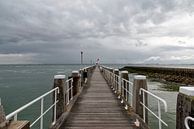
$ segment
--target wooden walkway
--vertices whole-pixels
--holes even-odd
[[[68,118],[64,124],[62,129],[136,129],[131,126],[134,124],[134,120],[128,116],[126,111],[124,109],[120,102],[112,92],[105,80],[101,74],[98,68],[96,68],[93,74],[90,82],[90,86],[89,86],[83,90],[81,94],[78,98]]]

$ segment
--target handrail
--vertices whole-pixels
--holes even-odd
[[[73,78],[69,78],[71,79],[66,80],[66,85],[67,89],[63,88],[65,89],[65,93],[64,91],[66,97],[64,98],[66,98],[65,102],[66,106],[67,104],[68,106],[71,101],[72,99],[73,101]]]
[[[31,128],[39,119],[40,121],[40,129],[43,129],[43,117],[48,111],[54,107],[54,116],[53,125],[56,121],[56,105],[58,102],[57,97],[57,93],[59,93],[59,88],[57,87],[47,92],[39,97],[35,99],[23,106],[13,112],[6,116],[6,120],[9,120],[13,118],[14,116],[14,121],[17,121],[17,118],[18,114],[30,106],[39,101],[41,101],[41,115],[33,122],[32,123],[30,126]],[[44,105],[44,98],[48,95],[54,92],[55,94],[55,100],[53,104],[45,111],[43,111]]]
[[[146,90],[142,88],[140,88],[139,94],[142,95],[143,93],[143,102],[140,102],[143,107],[143,119],[145,123],[145,109],[146,109],[159,120],[159,129],[162,129],[161,121],[165,126],[168,126],[168,124],[161,119],[161,109],[160,102],[162,102],[163,103],[165,112],[167,112],[167,104],[165,100],[161,98]],[[146,93],[151,96],[155,98],[156,100],[157,98],[158,104],[158,115],[157,115],[150,109],[145,105],[145,93]]]
[[[83,70],[88,69],[95,66],[96,65],[92,65],[90,66],[89,66],[82,68]]]
[[[130,101],[129,105],[132,106],[133,102],[133,98],[132,100],[133,95],[133,91],[130,91],[129,87],[127,86],[129,86],[133,88],[133,83],[123,78],[120,80],[122,81],[121,86],[123,90],[124,90],[126,94],[124,95],[126,96],[125,101],[128,101],[129,97],[128,99],[128,95],[130,95]],[[125,88],[124,86],[125,84]],[[124,99],[124,96],[123,97]],[[127,107],[126,108],[127,110]]]
[[[193,119],[191,116],[189,116],[185,118],[184,122],[186,129],[190,129],[189,124],[188,126],[188,122],[189,120],[194,121],[194,117]]]
[[[146,111],[145,111],[146,109],[159,120],[159,129],[163,129],[162,128],[161,122],[162,123],[166,126],[168,126],[166,122],[164,122],[161,118],[161,111],[160,102],[162,102],[163,103],[165,112],[167,112],[167,104],[165,100],[144,89],[142,88],[140,88],[139,95],[143,94],[143,102],[140,102],[140,103],[143,107],[143,119],[145,123],[145,115]],[[126,95],[125,94],[126,98],[124,96],[124,95],[120,97],[119,95],[119,98],[121,98],[121,102],[123,102],[123,98],[126,100],[129,105],[133,108],[133,90],[131,91],[123,86],[125,85],[126,87],[129,86],[133,88],[133,82],[130,81],[126,79],[122,78],[118,75],[117,75],[110,71],[111,70],[113,69],[105,66],[101,66],[101,69],[102,67],[104,71],[103,74],[104,76],[107,81],[107,82],[114,84],[119,84],[117,85],[121,88],[121,92],[125,91]],[[145,101],[145,93],[146,93],[155,98],[156,100],[157,98],[158,104],[158,115],[157,115],[150,109],[146,106]],[[131,100],[129,104],[128,98],[129,100],[128,95],[131,96]],[[115,77],[119,79],[117,81],[115,78]],[[117,90],[117,87],[115,92],[117,92],[118,88]],[[113,81],[111,77],[113,76]],[[126,107],[125,107],[126,109],[128,108]],[[112,81],[114,82],[111,82]]]

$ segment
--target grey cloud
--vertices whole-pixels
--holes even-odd
[[[188,50],[194,50],[194,47],[181,46],[177,46],[169,45],[167,46],[163,46],[159,48],[160,50],[165,51],[175,51]]]
[[[137,43],[135,43],[136,48],[137,47],[141,47],[149,45],[148,44],[140,40],[137,40]]]
[[[125,44],[135,45],[136,47],[149,46],[149,43],[144,41],[147,37],[158,36],[158,37],[171,35],[180,36],[180,32],[183,36],[186,33],[181,33],[182,31],[173,30],[167,31],[166,28],[160,28],[159,25],[165,22],[175,14],[180,12],[192,13],[193,9],[192,2],[191,0],[178,2],[175,0],[166,1],[168,0],[111,0],[74,0],[76,1],[68,0],[63,1],[49,0],[35,0],[31,1],[27,0],[9,0],[3,1],[0,1],[0,54],[5,54],[16,53],[27,54],[32,53],[37,55],[34,60],[41,63],[58,62],[75,62],[79,60],[79,51],[84,50],[88,55],[87,59],[97,58],[99,54],[102,58],[103,54],[106,62],[115,62],[112,60],[121,60],[139,61],[152,55],[149,53],[141,53],[135,50],[121,51],[114,53],[114,45],[121,41],[114,41],[114,37],[120,37],[134,40],[134,42],[122,43]],[[175,47],[164,46],[162,51],[172,51]],[[57,57],[64,55],[65,60],[58,59]],[[112,44],[109,48],[105,48],[106,44]],[[180,49],[193,49],[191,48],[177,48]],[[153,26],[149,27],[151,23]],[[112,41],[111,43],[107,41]]]

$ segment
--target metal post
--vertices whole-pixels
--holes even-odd
[[[14,117],[14,121],[17,121],[17,114],[15,114]]]
[[[55,93],[54,104],[55,102],[54,111],[54,115],[53,124],[57,123],[56,122],[56,112],[57,108],[56,110],[57,98],[57,91],[59,94],[58,90],[56,91],[55,89]]]
[[[122,96],[122,100],[126,100],[127,97],[126,91],[127,91],[127,85],[126,85],[125,80],[129,80],[129,77],[128,77],[128,71],[121,71],[121,80],[122,82],[121,82],[122,85],[121,85],[121,96]],[[124,80],[124,79],[126,79]]]
[[[160,118],[159,121],[159,129],[162,129],[162,125],[160,120],[161,118],[161,112],[160,101],[158,99],[158,117]]]
[[[42,114],[43,116],[44,108],[44,98],[42,98],[41,101],[41,115],[42,117],[40,118],[40,129],[43,129],[43,117]]]
[[[143,107],[143,117],[144,123],[146,118],[145,110],[145,106],[144,105]],[[143,104],[145,105],[145,92],[143,92]]]
[[[71,86],[70,84],[71,90],[71,96],[70,100],[74,99],[73,98],[73,80],[71,80]]]
[[[118,88],[119,84],[118,85],[119,77],[118,79],[119,74],[119,70],[118,69],[114,69],[114,73],[116,77],[115,80],[115,92],[117,93],[118,92]]]
[[[81,51],[81,64],[83,64],[83,51]]]
[[[67,83],[67,87],[66,94],[67,102],[66,100],[66,105],[69,104],[69,100],[70,96],[69,98],[70,94],[70,85],[68,81]]]

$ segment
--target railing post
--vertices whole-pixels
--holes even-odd
[[[194,87],[180,87],[179,92],[177,99],[177,103],[176,116],[176,129],[186,129],[185,124],[184,126],[184,121],[186,117],[191,116],[189,117],[194,117]],[[188,124],[190,128],[191,129],[193,129],[194,127],[194,122],[190,120],[188,123]]]
[[[71,101],[69,100],[73,99],[73,90],[72,86],[73,84],[73,80],[68,80],[70,81],[66,83],[65,88],[70,90],[68,90],[68,93],[66,93],[66,97],[68,97],[67,101],[68,100],[69,101],[65,103],[66,105]],[[69,78],[67,79],[72,79],[72,75],[67,77]]]
[[[127,93],[125,89],[128,87],[125,82],[125,81],[122,80],[122,78],[128,80],[129,80],[128,71],[121,71],[121,76],[120,74],[121,78],[121,98],[122,96],[124,100],[127,101],[127,100],[126,96],[127,98],[126,93]]]
[[[118,78],[119,74],[119,70],[118,69],[114,69],[114,89],[116,94],[118,91],[118,83],[116,82],[120,81],[118,79],[120,78]],[[116,76],[117,74],[118,76]]]
[[[77,95],[78,92],[79,94],[80,87],[79,83],[80,79],[80,76],[79,71],[72,71],[73,85],[73,96]]]
[[[109,68],[110,73],[109,74],[109,84],[111,87],[112,89],[113,87],[113,76],[112,78],[113,69],[111,68]]]
[[[140,75],[136,75],[134,76],[133,91],[133,104],[134,112],[140,116],[140,117],[144,119],[144,122],[148,123],[148,111],[139,103],[142,102],[143,104],[143,101],[146,107],[148,104],[148,98],[146,93],[141,95],[139,94],[140,92],[140,88],[142,88],[146,90],[147,90],[147,83],[146,76]]]
[[[119,78],[118,85],[119,83],[118,88],[118,90],[117,95],[118,93],[118,98],[121,98],[121,90],[122,84],[121,71],[119,71]]]
[[[56,119],[57,119],[63,114],[66,109],[64,108],[66,108],[65,105],[64,90],[65,92],[64,88],[65,80],[65,75],[55,75],[54,78],[54,84],[53,88],[54,88],[58,87],[59,89],[59,93],[57,94],[57,98],[58,102],[56,106]],[[53,95],[53,101],[55,101],[55,98],[54,97],[56,96],[54,92]],[[54,112],[53,114],[55,114]],[[53,117],[54,119],[54,116]]]

